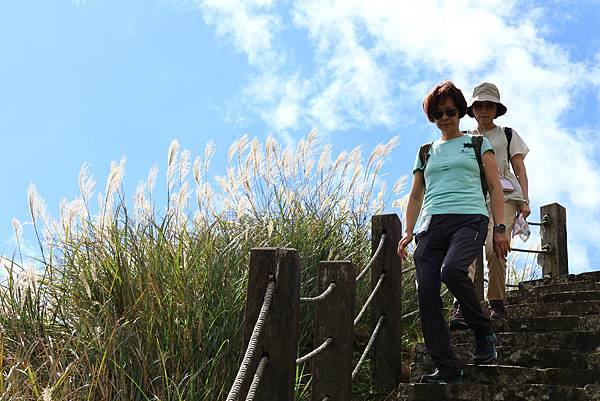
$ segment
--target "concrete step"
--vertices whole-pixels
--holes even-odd
[[[492,320],[492,329],[497,333],[502,332],[541,332],[564,331],[597,331],[600,327],[600,314],[582,316],[570,315],[553,316],[531,317],[510,317],[505,320]],[[456,330],[459,332],[464,330]],[[456,332],[453,329],[452,333]]]
[[[507,299],[507,303],[515,304],[521,302],[522,299],[527,297],[536,299],[545,295],[553,293],[589,291],[600,291],[600,282],[580,281],[578,282],[564,283],[560,283],[547,285],[543,285],[531,288],[526,288],[507,291],[506,295]]]
[[[508,346],[497,346],[498,355],[497,364],[504,365],[541,368],[600,369],[600,352],[582,352],[574,350],[565,350],[553,348],[529,347],[525,348]],[[452,347],[455,353],[460,360],[462,364],[468,364],[472,362],[472,354],[473,346],[470,344],[460,344]],[[432,363],[431,359],[425,348],[424,343],[419,343],[415,347],[414,363],[424,363],[428,364]]]
[[[560,332],[500,332],[496,333],[497,339],[497,346],[507,346],[525,349],[530,347],[569,350],[574,350],[582,352],[600,352],[600,332],[585,332],[564,331]],[[451,333],[452,345],[465,344],[473,345],[473,334],[469,329],[465,331],[455,331]]]
[[[388,401],[503,401],[592,401],[587,398],[586,389],[566,386],[536,384],[514,385],[489,385],[467,384],[439,385],[435,384],[401,384],[394,395],[385,399]]]
[[[563,316],[534,317],[522,318],[510,318],[505,321],[502,331],[521,332],[542,332],[565,331],[578,331],[582,332],[589,331],[597,331],[600,327],[600,315],[575,316],[569,315]]]
[[[594,300],[590,301],[560,302],[553,302],[544,304],[536,303],[528,303],[513,305],[507,305],[506,309],[508,317],[516,318],[560,316],[570,315],[575,316],[583,316],[596,314],[600,314],[600,300]]]
[[[600,300],[600,285],[596,288],[589,290],[583,290],[569,291],[544,293],[534,290],[521,290],[513,291],[511,295],[507,295],[506,302],[507,305],[513,305],[525,303],[538,303],[561,302],[570,302],[594,300]],[[586,285],[587,288],[591,287],[590,285]],[[597,283],[593,283],[595,288]]]
[[[465,383],[473,383],[499,385],[504,384],[520,385],[521,384],[541,384],[560,385],[582,387],[588,384],[600,384],[600,370],[596,369],[574,369],[552,368],[535,368],[501,365],[478,365],[468,364],[463,366]],[[412,363],[410,370],[410,382],[418,382],[423,374],[431,373],[435,370],[432,364],[420,364]]]
[[[536,287],[545,285],[560,284],[582,281],[600,282],[600,271],[594,271],[578,274],[572,274],[555,277],[551,277],[534,280],[526,281],[519,283],[519,288],[528,289]]]

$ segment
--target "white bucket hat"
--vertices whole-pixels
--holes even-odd
[[[500,94],[498,88],[494,84],[485,82],[478,85],[474,88],[472,97],[468,102],[467,113],[470,117],[474,117],[472,107],[474,102],[481,101],[479,102],[487,101],[492,102],[497,104],[497,109],[495,118],[505,114],[507,110],[506,106],[503,105],[500,100]]]

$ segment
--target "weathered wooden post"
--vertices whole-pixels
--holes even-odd
[[[251,249],[244,329],[244,352],[247,348],[264,300],[266,290],[271,277],[275,278],[276,287],[271,306],[266,318],[261,338],[258,343],[256,353],[248,370],[248,374],[239,394],[238,400],[245,400],[255,371],[262,356],[268,356],[269,360],[266,370],[254,398],[257,401],[270,401],[274,400],[289,401],[294,401],[294,388],[298,334],[299,298],[300,281],[299,266],[297,251],[293,249],[263,248]]]
[[[329,337],[333,338],[333,342],[320,354],[314,357],[312,364],[312,400],[321,401],[327,397],[332,401],[352,400],[352,353],[353,323],[355,311],[355,267],[352,263],[345,261],[324,261],[319,263],[318,276],[318,294],[322,294],[332,282],[336,284],[335,289],[322,301],[316,303],[315,320],[315,334],[314,343],[315,347],[321,344]]]
[[[483,301],[484,297],[484,257],[485,253],[482,247],[475,261],[476,267],[474,282],[475,288],[479,301]]]
[[[540,207],[540,215],[542,219],[540,235],[541,238],[542,250],[547,249],[548,251],[539,258],[542,266],[542,271],[544,276],[556,276],[568,274],[567,230],[566,227],[566,209],[557,203],[550,204]]]
[[[374,330],[381,316],[386,316],[373,345],[372,361],[373,369],[373,380],[375,389],[379,391],[388,391],[394,389],[399,382],[401,371],[401,312],[402,308],[401,291],[401,262],[397,252],[397,246],[401,236],[402,229],[400,220],[396,214],[388,214],[372,216],[372,253],[376,252],[383,234],[385,234],[385,240],[383,248],[371,267],[371,288],[374,289],[382,273],[386,274],[379,292],[378,292],[373,300],[371,312],[371,329]]]

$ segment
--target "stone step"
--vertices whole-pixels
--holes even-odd
[[[578,316],[583,316],[587,315],[600,314],[600,300],[594,300],[590,301],[560,302],[555,302],[543,304],[535,303],[528,303],[506,306],[507,315],[512,318],[542,317],[547,316],[563,316],[567,315]]]
[[[553,348],[528,347],[526,348],[505,346],[497,346],[498,357],[497,364],[504,365],[541,368],[600,369],[600,353],[592,352],[591,353],[572,350],[565,350]],[[472,354],[473,346],[470,344],[460,344],[453,347],[454,352],[460,360],[462,364],[468,364],[472,362]],[[431,359],[425,348],[424,343],[419,343],[415,347],[414,363],[424,363],[428,364],[432,363]]]
[[[496,333],[503,332],[541,332],[564,331],[598,331],[600,327],[600,314],[594,314],[583,316],[571,315],[528,317],[514,317],[510,316],[505,320],[492,320],[492,328]],[[458,332],[469,330],[457,330]]]
[[[569,315],[563,316],[534,317],[522,318],[510,318],[503,322],[504,326],[501,331],[522,332],[542,332],[565,331],[597,331],[600,327],[600,315],[575,316]]]
[[[598,289],[588,290],[554,292],[542,294],[531,290],[523,291],[524,290],[513,291],[514,294],[507,296],[506,301],[506,305],[512,305],[526,303],[538,303],[561,302],[570,302],[594,300],[600,300],[600,285]]]
[[[549,384],[582,387],[588,384],[600,384],[600,370],[596,369],[573,369],[551,368],[535,368],[500,365],[478,365],[468,364],[463,366],[465,383],[494,384]],[[420,364],[412,363],[410,370],[410,382],[418,382],[423,374],[431,373],[435,370],[432,364]]]
[[[527,348],[531,347],[538,348],[544,348],[568,350],[574,350],[582,352],[600,352],[600,332],[585,332],[564,331],[560,332],[500,332],[496,333],[498,346],[508,346],[522,348]],[[453,345],[464,344],[472,345],[474,340],[472,332],[469,329],[464,331],[455,331],[451,333],[451,337]]]
[[[511,290],[506,292],[507,303],[513,304],[522,302],[520,301],[526,298],[537,299],[545,295],[553,293],[571,292],[590,291],[600,291],[600,283],[596,282],[580,281],[579,282],[565,283],[538,286],[538,287]]]
[[[551,277],[534,280],[526,281],[519,283],[519,288],[527,289],[545,285],[568,283],[580,281],[585,281],[600,282],[600,271],[594,271],[578,274],[572,274],[555,277]]]
[[[450,385],[423,384],[401,384],[394,395],[386,399],[386,401],[502,401],[592,401],[587,398],[586,388],[580,388],[565,386],[535,384],[517,385],[513,384],[505,385],[456,384]]]

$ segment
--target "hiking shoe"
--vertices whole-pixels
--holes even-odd
[[[423,375],[420,380],[420,383],[446,384],[452,384],[463,383],[463,370],[461,369],[454,371],[449,370],[448,372],[442,373],[438,368],[432,373]]]
[[[495,320],[505,320],[507,317],[505,307],[503,300],[489,300],[490,319]]]
[[[450,330],[465,330],[469,328],[464,318],[460,309],[460,305],[458,302],[454,302],[453,308],[451,312],[451,316],[450,320],[449,325]]]
[[[496,345],[497,339],[494,333],[484,336],[475,336],[475,348],[473,354],[473,362],[476,364],[487,364],[495,361],[497,357]]]

